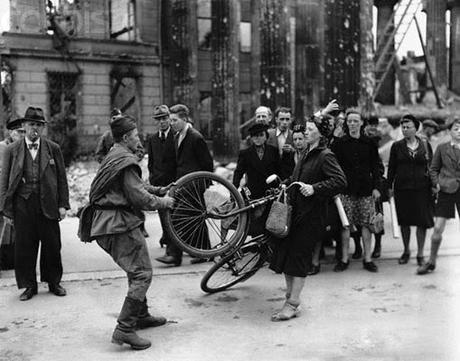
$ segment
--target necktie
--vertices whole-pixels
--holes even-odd
[[[30,143],[28,146],[29,149],[32,150],[37,150],[38,148],[38,143]]]
[[[166,137],[164,132],[160,132],[160,138],[162,142],[164,142],[166,138]]]

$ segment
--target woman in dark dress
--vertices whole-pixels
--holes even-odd
[[[325,137],[328,133],[328,122],[326,118],[315,122],[306,122],[305,138],[307,145],[304,155],[296,165],[293,173],[286,183],[296,182],[302,182],[301,186],[295,185],[289,189],[289,198],[293,208],[291,230],[287,238],[277,242],[270,267],[277,273],[284,273],[287,287],[286,300],[281,310],[272,315],[272,321],[288,320],[294,317],[299,313],[300,295],[305,283],[305,278],[310,268],[313,248],[315,244],[325,233],[328,199],[343,190],[346,186],[346,178],[334,155],[325,145],[326,141]]]
[[[411,113],[403,116],[400,123],[404,139],[396,142],[391,146],[388,170],[388,183],[394,195],[397,215],[401,231],[404,249],[403,253],[399,259],[399,264],[407,264],[410,258],[410,245],[411,226],[416,226],[417,249],[417,262],[419,266],[424,263],[423,254],[426,234],[426,230],[434,225],[433,219],[434,207],[431,190],[433,184],[428,172],[432,157],[432,150],[430,144],[416,135],[420,123]]]

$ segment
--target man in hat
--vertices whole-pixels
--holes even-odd
[[[170,125],[170,117],[169,108],[165,105],[159,105],[154,108],[153,113],[153,120],[158,126],[159,130],[147,139],[146,145],[148,157],[149,180],[151,185],[162,186],[166,186],[175,180],[176,168],[176,158],[174,144],[174,133]],[[160,221],[162,226],[163,232],[160,241],[160,246],[167,245],[169,241],[164,225],[164,210],[159,210]]]
[[[174,200],[168,196],[160,197],[156,195],[166,195],[167,187],[153,187],[143,182],[141,176],[141,170],[136,153],[140,143],[135,119],[127,115],[120,115],[112,118],[110,125],[113,138],[115,143],[102,162],[97,174],[91,185],[90,194],[90,203],[93,207],[93,214],[90,226],[90,239],[96,239],[97,242],[127,274],[129,289],[118,318],[118,323],[113,333],[112,342],[121,345],[125,343],[137,350],[145,349],[151,346],[150,341],[141,338],[136,334],[135,329],[160,326],[166,323],[166,319],[162,317],[154,317],[149,314],[148,309],[146,295],[152,279],[152,267],[145,239],[140,228],[142,220],[138,215],[141,210],[151,210],[164,209],[173,206]]]
[[[47,139],[42,136],[46,122],[41,108],[29,107],[22,120],[25,131],[25,137],[23,141],[17,141],[9,145],[5,152],[2,172],[0,179],[0,212],[8,218],[13,219],[16,233],[15,240],[15,272],[18,289],[26,288],[20,296],[21,301],[29,300],[37,293],[36,264],[38,249],[41,242],[40,263],[41,282],[48,282],[49,291],[58,296],[65,296],[67,291],[59,284],[63,273],[60,253],[61,243],[59,221],[65,218],[67,209],[69,209],[69,194],[63,158],[59,145]]]
[[[430,119],[425,119],[422,123],[422,129],[419,134],[420,136],[428,141],[431,141],[432,136],[438,131],[438,125],[434,120]]]
[[[0,217],[0,270],[5,269],[10,269],[14,268],[14,231],[12,223],[10,219],[5,217]],[[4,140],[0,142],[0,174],[1,172],[4,156],[7,146],[17,140],[23,139],[24,137],[25,131],[22,125],[22,120],[20,119],[8,120],[6,127],[8,131],[8,135]]]
[[[213,160],[205,140],[201,133],[192,127],[190,120],[190,116],[188,107],[182,104],[176,104],[170,108],[170,113],[171,127],[176,133],[174,141],[176,153],[176,178],[178,179],[187,174],[197,171],[213,171]],[[157,258],[156,260],[163,263],[177,266],[181,264],[182,260],[182,252],[172,241],[167,246],[167,256]],[[197,258],[192,258],[191,264],[205,262],[205,259]],[[203,244],[209,245],[209,240],[205,239]]]

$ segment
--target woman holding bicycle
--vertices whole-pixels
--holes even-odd
[[[300,310],[300,297],[311,262],[313,247],[322,236],[326,229],[327,199],[337,194],[346,187],[346,178],[336,159],[335,155],[326,147],[326,140],[329,130],[329,121],[324,118],[313,118],[306,123],[305,138],[307,146],[302,158],[296,165],[292,175],[285,183],[300,182],[301,186],[291,187],[289,191],[289,198],[293,208],[291,230],[286,239],[280,240],[276,246],[270,268],[279,273],[284,273],[287,288],[286,295],[286,300],[281,310],[272,315],[272,321],[288,320],[297,316]]]

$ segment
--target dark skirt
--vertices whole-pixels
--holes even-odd
[[[404,226],[416,226],[424,228],[432,228],[434,225],[433,219],[434,213],[434,205],[430,189],[422,189],[420,190],[395,190],[395,202],[399,225]]]
[[[324,233],[324,226],[319,219],[309,219],[302,222],[297,222],[293,224],[290,233],[286,238],[276,240],[274,249],[274,253],[269,267],[276,272],[296,277],[306,277],[311,266],[312,254],[315,244],[320,241]]]

